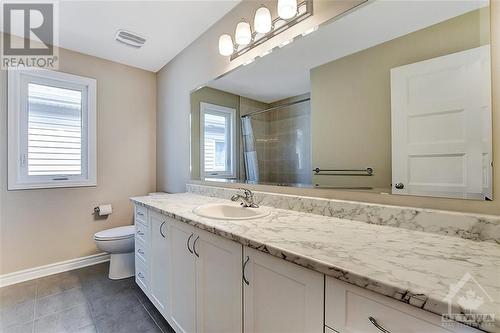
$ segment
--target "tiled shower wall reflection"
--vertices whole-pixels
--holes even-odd
[[[258,160],[260,182],[290,184],[311,184],[312,178],[311,153],[311,118],[310,101],[308,101],[256,115],[251,117],[253,131]],[[298,96],[270,104],[269,107],[274,107],[278,105],[308,98],[309,94]]]

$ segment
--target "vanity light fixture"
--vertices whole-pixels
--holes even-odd
[[[278,0],[277,5],[278,16],[273,20],[270,9],[262,4],[255,12],[253,23],[254,32],[249,22],[244,18],[236,24],[234,39],[234,43],[231,35],[224,34],[219,37],[219,53],[224,56],[230,56],[230,60],[233,60],[267,41],[273,37],[285,31],[296,24],[311,16],[313,11],[313,0],[304,0],[298,4],[296,0]],[[293,40],[293,38],[279,45],[281,47],[287,45]],[[268,54],[264,52],[261,56]]]
[[[270,10],[266,7],[266,6],[262,5],[257,10],[255,14],[254,21],[254,28],[257,33],[265,34],[266,33],[270,32],[272,28],[272,19]]]
[[[233,53],[234,49],[234,45],[232,39],[232,37],[228,34],[224,34],[219,37],[219,52],[220,54],[225,56],[229,56]]]
[[[238,23],[236,27],[235,36],[235,40],[237,44],[241,46],[245,46],[249,44],[251,42],[252,38],[252,34],[250,26],[250,24],[243,19],[243,20]]]
[[[297,0],[278,0],[278,14],[280,18],[285,19],[289,19],[293,17],[297,14],[298,7],[297,4]]]

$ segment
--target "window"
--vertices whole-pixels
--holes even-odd
[[[38,69],[36,70],[13,70],[8,72],[8,190],[39,188],[88,186],[96,186],[96,80],[64,73]]]
[[[231,108],[205,103],[200,103],[200,124],[201,134],[200,150],[201,172],[206,177],[231,178],[236,178],[235,151],[236,135],[235,131],[236,127],[236,110]]]

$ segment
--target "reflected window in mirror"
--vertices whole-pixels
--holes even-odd
[[[202,174],[206,177],[233,178],[236,176],[235,158],[236,142],[235,134],[236,132],[236,110],[231,108],[221,106],[207,103],[200,103],[200,136],[201,140],[200,145],[201,156],[200,157]]]

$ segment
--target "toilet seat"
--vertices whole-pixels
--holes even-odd
[[[132,226],[125,226],[113,228],[105,230],[98,232],[94,235],[94,239],[97,241],[112,241],[133,238],[135,234],[135,230],[134,225],[130,225]]]

